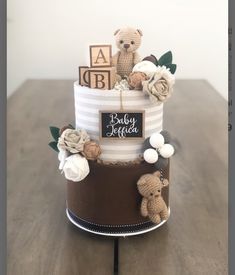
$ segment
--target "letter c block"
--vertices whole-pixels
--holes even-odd
[[[80,66],[79,69],[79,85],[84,86],[88,86],[89,84],[88,79],[89,67],[85,66]]]

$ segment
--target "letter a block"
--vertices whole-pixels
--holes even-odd
[[[109,90],[113,88],[116,80],[116,68],[114,67],[110,67],[105,69],[103,68],[96,68],[98,69],[90,68],[89,71],[89,87],[95,89],[100,89]]]
[[[91,45],[90,48],[90,67],[111,67],[111,45]]]

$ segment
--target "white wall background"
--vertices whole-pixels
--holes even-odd
[[[228,28],[227,21],[227,1],[221,0],[176,0],[172,1],[166,0],[148,0],[144,1],[122,0],[117,1],[103,0],[88,0],[84,1],[72,0],[8,0],[8,95],[12,94],[19,85],[27,78],[77,78],[77,65],[87,65],[88,57],[88,45],[98,43],[114,44],[113,32],[118,28],[126,25],[140,28],[143,32],[143,42],[139,52],[143,56],[154,54],[158,57],[168,50],[172,50],[174,60],[178,67],[176,74],[176,78],[203,78],[208,80],[218,91],[223,96],[227,99],[227,47],[227,32]],[[113,52],[117,51],[114,45]]]

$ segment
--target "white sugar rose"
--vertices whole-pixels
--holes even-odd
[[[60,170],[62,170],[66,161],[67,156],[68,158],[68,153],[65,149],[57,148],[59,149],[58,158],[60,162],[59,167]]]
[[[175,78],[173,74],[164,66],[160,67],[158,65],[157,70],[149,80],[145,81],[142,82],[143,87],[143,91],[150,96],[150,99],[154,102],[158,101],[163,102],[167,100],[171,95],[173,91],[173,86],[175,82]]]
[[[63,149],[67,150],[72,153],[76,153],[84,151],[83,150],[84,144],[88,141],[90,141],[90,138],[85,130],[79,130],[69,129],[65,129],[58,140],[58,145],[57,145],[59,149]]]
[[[145,73],[148,77],[150,77],[154,74],[153,73],[157,71],[157,66],[150,61],[144,60],[146,61],[142,61],[136,64],[133,68],[132,72],[141,72]]]
[[[79,154],[75,154],[66,158],[66,161],[64,165],[63,169],[65,176],[66,179],[76,182],[83,180],[89,173],[90,172],[89,165],[87,159]]]

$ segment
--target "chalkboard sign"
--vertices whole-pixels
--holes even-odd
[[[144,139],[144,135],[145,115],[144,111],[115,111],[100,111],[100,139],[118,139],[122,140],[131,139]]]

